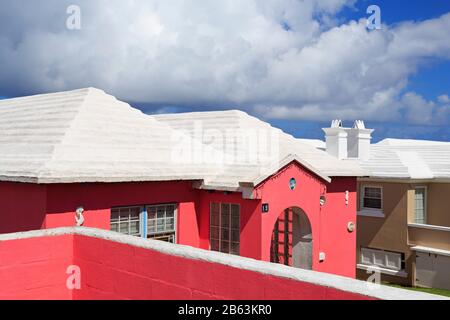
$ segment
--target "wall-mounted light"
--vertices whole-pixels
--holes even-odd
[[[326,253],[324,252],[320,252],[319,255],[319,260],[320,262],[324,262],[326,258]]]
[[[82,226],[84,222],[84,218],[83,214],[84,212],[84,208],[81,206],[76,209],[75,217],[76,225],[77,226]]]
[[[326,197],[325,195],[321,195],[320,198],[320,206],[324,206],[326,202]]]

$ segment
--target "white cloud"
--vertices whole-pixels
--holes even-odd
[[[123,99],[140,102],[176,104],[226,104],[243,106],[267,117],[321,120],[337,117],[352,119],[363,118],[370,120],[406,120],[411,122],[430,123],[436,120],[437,114],[446,114],[445,101],[428,102],[415,93],[404,94],[409,79],[428,58],[450,59],[450,14],[429,21],[402,24],[392,27],[384,26],[382,31],[367,32],[364,20],[328,27],[335,22],[335,15],[346,5],[352,5],[355,0],[282,0],[248,1],[228,0],[214,1],[202,0],[119,0],[77,1],[82,11],[82,31],[65,30],[66,8],[72,1],[51,0],[38,3],[2,0],[0,15],[0,60],[4,65],[0,70],[0,87],[6,93],[18,94],[61,90],[89,86],[99,87]]]
[[[442,95],[438,97],[438,101],[442,103],[446,103],[448,104],[450,103],[450,99],[448,95]]]

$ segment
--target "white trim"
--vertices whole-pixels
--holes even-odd
[[[450,251],[441,249],[437,249],[428,247],[420,246],[411,247],[412,252],[413,251],[426,253],[430,253],[445,256],[449,256],[450,258]]]
[[[399,252],[388,251],[386,250],[375,249],[364,247],[360,247],[360,253],[359,264],[377,267],[381,269],[385,269],[390,271],[396,273],[402,270],[402,258],[403,254]],[[390,262],[395,261],[395,267],[390,267]],[[376,259],[382,259],[382,262],[380,262]]]
[[[378,271],[383,274],[401,277],[403,278],[407,278],[408,275],[405,270],[400,270],[400,271],[383,268],[378,266],[361,264],[357,264],[357,268],[363,270]]]
[[[368,286],[367,282],[353,279],[346,277],[329,274],[308,270],[304,270],[267,262],[226,254],[194,248],[189,246],[173,244],[160,241],[149,241],[145,239],[137,237],[129,236],[105,230],[81,227],[69,227],[64,228],[41,230],[10,234],[0,235],[0,242],[3,241],[65,235],[77,235],[101,239],[156,251],[164,254],[224,265],[231,267],[302,282],[332,288],[365,296],[385,300],[450,300],[450,298],[421,292],[416,292],[408,290],[381,285],[376,287]]]
[[[145,207],[147,215],[147,230],[146,239],[152,239],[152,236],[157,236],[161,234],[170,233],[174,232],[174,244],[178,243],[178,210],[179,204],[177,203],[163,203],[159,204],[155,204],[147,205]],[[173,231],[154,232],[153,234],[150,233],[148,229],[149,213],[148,209],[153,207],[157,209],[159,207],[165,207],[164,212],[165,210],[165,214],[164,221],[166,224],[167,218],[167,207],[170,206],[174,206],[174,227]],[[157,223],[158,219],[156,213],[155,220],[155,229],[157,229]]]
[[[296,154],[290,154],[287,156],[278,163],[278,165],[274,166],[266,172],[271,172],[268,174],[264,174],[253,180],[252,182],[254,186],[257,186],[272,176],[277,174],[280,170],[284,168],[293,162],[296,162],[322,179],[331,184],[331,178],[304,160],[300,159]]]
[[[409,226],[408,227],[424,229],[434,230],[439,231],[450,232],[450,227],[443,226],[439,226],[424,224],[411,223],[407,225]]]
[[[368,210],[371,211],[379,211],[383,212],[383,188],[381,185],[363,184],[361,186],[362,190],[360,199],[360,211]],[[365,188],[375,188],[380,189],[380,195],[381,197],[380,202],[381,208],[368,208],[364,206]]]
[[[367,209],[365,208],[357,212],[358,217],[359,216],[372,217],[381,218],[385,218],[385,215],[383,211],[382,210],[372,209]]]

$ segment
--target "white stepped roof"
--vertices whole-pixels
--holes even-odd
[[[427,180],[441,179],[444,180],[450,179],[450,142],[420,140],[404,139],[394,139],[388,138],[370,146],[370,156],[368,160],[360,161],[361,167],[367,171],[369,176],[373,178],[400,179]],[[314,146],[318,149],[326,149],[325,141],[317,140],[301,140]]]
[[[361,162],[362,167],[370,171],[372,177],[381,178],[390,178],[423,179],[427,180],[438,179],[450,179],[450,142],[442,142],[415,140],[410,140],[388,139],[371,145],[371,152],[369,160]]]
[[[407,147],[410,146],[414,147],[421,146],[444,146],[449,144],[449,142],[436,141],[424,140],[402,139],[397,139],[387,138],[377,143],[376,145],[381,146],[403,146]]]
[[[273,127],[269,124],[238,110],[232,110],[230,111],[202,112],[196,112],[180,114],[171,114],[157,115],[153,116],[156,120],[166,123],[176,130],[185,130],[191,134],[195,134],[195,130],[200,127],[206,130],[216,131],[226,137],[231,133],[247,135],[254,135],[265,137],[269,140],[272,136],[271,147],[267,149],[264,148],[264,143],[259,143],[260,148],[256,148],[258,160],[273,157],[281,160],[293,157],[305,165],[315,169],[325,175],[330,176],[362,176],[367,174],[366,170],[361,169],[357,160],[350,159],[346,160],[339,160],[325,152],[316,148],[317,141],[305,142],[305,140],[297,139],[277,128]],[[209,145],[217,149],[224,149],[222,142],[229,140],[225,138],[221,140],[214,139]],[[245,154],[249,152],[249,145],[239,145],[235,146],[238,154]],[[277,152],[276,157],[272,152]],[[231,148],[224,148],[228,150]]]
[[[324,152],[307,145],[257,119],[238,111],[152,116],[144,114],[98,89],[90,88],[79,90],[4,100],[0,100],[0,180],[41,183],[106,182],[184,180],[203,180],[206,185],[219,188],[238,188],[240,183],[252,183],[270,174],[288,159],[297,160],[325,179],[329,176],[357,176],[363,173],[355,161],[339,161],[329,156]],[[259,128],[273,134],[280,141],[279,148],[266,148],[262,151],[249,152],[246,144],[230,141],[223,145],[208,142],[203,136],[195,137],[193,119],[200,120],[203,126],[213,128],[228,128],[232,130]],[[236,154],[253,158],[229,162],[216,159],[232,159]]]
[[[0,176],[2,180],[24,181],[45,183],[60,182],[91,182],[161,180],[171,180],[180,176],[179,167],[168,164],[171,154],[171,149],[166,138],[174,135],[172,129],[100,90],[90,88],[73,91],[5,100],[0,101]],[[186,178],[201,178],[200,172],[193,169]]]

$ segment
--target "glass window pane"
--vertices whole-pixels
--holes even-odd
[[[240,206],[236,204],[220,203],[211,203],[211,210],[210,214],[211,218],[210,223],[210,240],[211,250],[224,252],[225,253],[239,254],[240,221]]]
[[[230,229],[226,228],[221,228],[221,235],[220,239],[223,240],[229,241],[230,239]]]
[[[129,228],[128,230],[129,223],[127,222],[121,222],[119,225],[119,232],[127,234],[129,234]]]
[[[219,220],[219,215],[218,204],[216,210],[213,208],[212,207],[211,214],[211,220],[210,222],[211,226],[219,226],[220,218]]]
[[[240,227],[240,207],[237,205],[233,205],[232,208],[231,224],[231,228],[239,229]]]
[[[235,255],[239,255],[240,253],[240,248],[239,243],[233,242],[232,241],[231,246],[230,253]]]
[[[156,208],[154,207],[148,207],[147,209],[148,215],[148,219],[155,219],[156,217]]]
[[[215,227],[211,227],[211,232],[210,230],[211,234],[210,235],[211,239],[215,239],[218,240],[219,238],[219,228]]]
[[[111,213],[111,222],[115,222],[119,220],[119,211],[117,210],[112,210]]]
[[[140,233],[139,226],[139,221],[132,221],[134,222],[130,222],[130,233],[133,234],[138,234]]]
[[[231,232],[231,241],[235,242],[239,242],[240,238],[240,231],[237,229],[232,229]]]
[[[375,198],[377,199],[381,199],[381,188],[367,187],[365,187],[365,197]]]
[[[156,226],[157,228],[157,232],[160,232],[165,231],[165,220],[163,219],[157,219],[157,224],[156,222],[157,226]]]
[[[169,206],[166,206],[166,216],[169,217],[174,217],[175,210],[175,206],[171,205],[167,205]]]
[[[221,212],[220,223],[222,227],[229,227],[230,225],[230,205],[228,204],[222,204],[221,208]]]
[[[158,207],[157,210],[157,218],[164,218],[165,214],[165,208],[163,207]]]
[[[116,223],[112,224],[111,225],[111,231],[118,232],[119,231],[118,228],[118,224]]]
[[[220,246],[220,251],[224,253],[229,253],[230,251],[230,243],[227,241],[221,241]]]
[[[426,207],[425,200],[426,195],[425,194],[425,188],[416,188],[415,191],[415,223],[426,224],[425,207]]]
[[[363,206],[366,208],[382,209],[381,208],[381,199],[378,199],[364,198],[364,202]]]
[[[174,222],[174,218],[168,218],[170,219],[166,219],[166,230],[169,231],[174,231],[175,226]]]
[[[219,240],[211,240],[211,250],[215,251],[219,251]]]

